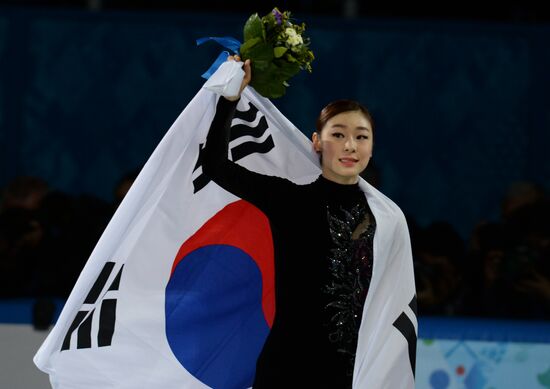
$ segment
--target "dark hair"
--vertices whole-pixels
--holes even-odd
[[[374,122],[370,113],[366,107],[361,104],[357,102],[352,100],[343,99],[341,100],[337,100],[330,103],[323,108],[316,122],[316,131],[320,134],[322,130],[328,121],[333,117],[341,113],[352,111],[360,111],[370,123],[372,127],[372,130],[374,130]]]

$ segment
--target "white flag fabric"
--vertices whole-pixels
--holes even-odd
[[[274,310],[272,241],[267,220],[259,210],[222,189],[201,173],[200,152],[214,114],[218,95],[202,88],[176,120],[147,162],[101,237],[83,270],[56,324],[34,358],[35,364],[50,376],[52,388],[164,388],[247,388],[252,385],[256,360],[273,320]],[[366,182],[361,180],[360,186],[366,196],[377,223],[374,245],[373,275],[362,317],[353,380],[353,388],[413,388],[417,329],[413,267],[408,231],[403,213],[394,203]],[[237,107],[235,123],[251,127],[265,126],[257,137],[248,131],[230,141],[230,149],[234,160],[250,170],[286,178],[298,183],[310,183],[320,174],[319,162],[310,141],[268,100],[246,87]],[[247,232],[252,228],[254,239]]]

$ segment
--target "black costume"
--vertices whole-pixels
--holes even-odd
[[[340,389],[351,388],[353,366],[361,315],[372,272],[375,221],[364,194],[357,185],[341,185],[321,177],[308,185],[298,185],[285,179],[252,172],[228,160],[228,142],[231,123],[237,104],[220,97],[203,152],[202,168],[204,173],[226,190],[258,207],[269,219],[274,242],[276,311],[272,328],[257,362],[256,375],[253,387],[257,389],[273,388],[282,389],[291,388]]]

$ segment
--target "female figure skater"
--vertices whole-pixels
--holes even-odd
[[[373,239],[376,229],[376,223],[364,193],[358,185],[359,175],[366,167],[371,157],[373,148],[373,121],[367,109],[355,101],[343,100],[330,103],[321,112],[312,138],[314,150],[320,155],[322,174],[313,182],[306,185],[299,185],[283,178],[264,175],[250,171],[228,159],[229,131],[240,94],[231,100],[220,96],[203,153],[203,172],[224,189],[256,206],[268,217],[274,241],[276,310],[273,325],[257,362],[254,389],[276,388],[335,389],[351,388],[358,334],[364,303],[368,292],[373,266]],[[251,80],[250,64],[248,60],[243,64],[245,75],[240,92]]]

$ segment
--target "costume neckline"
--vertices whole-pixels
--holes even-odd
[[[341,184],[330,180],[321,175],[320,174],[316,181],[325,192],[329,194],[342,195],[362,193],[361,189],[358,182],[354,184]]]

